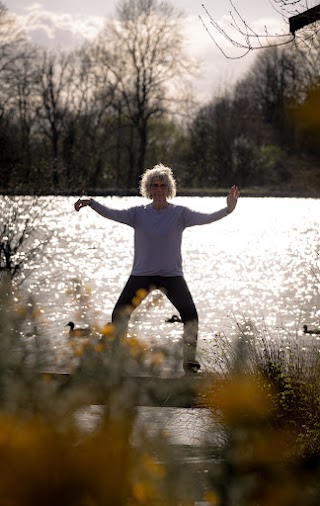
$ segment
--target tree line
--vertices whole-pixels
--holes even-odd
[[[314,37],[313,48],[299,44],[265,49],[259,53],[247,74],[230,90],[226,90],[199,107],[187,87],[188,79],[196,67],[187,53],[182,28],[182,17],[171,4],[158,0],[119,0],[114,18],[106,19],[105,25],[95,40],[70,53],[51,51],[27,43],[13,15],[0,2],[0,146],[1,192],[96,192],[114,189],[124,192],[136,188],[143,169],[161,161],[173,167],[180,186],[192,188],[225,187],[235,182],[242,187],[283,187],[291,180],[298,180],[307,163],[317,171],[319,165],[320,37]]]

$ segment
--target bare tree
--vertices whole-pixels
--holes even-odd
[[[40,226],[42,214],[46,205],[41,203],[38,198],[29,198],[5,196],[0,196],[1,207],[0,224],[0,268],[1,280],[3,275],[7,274],[18,282],[25,280],[34,268],[50,238],[49,234],[44,231]]]
[[[2,2],[0,2],[0,76],[17,57],[19,57],[19,53],[18,49],[20,49],[21,45],[25,40],[25,35],[22,29],[17,22],[15,16],[11,13],[8,10]]]
[[[8,90],[5,82],[7,77],[7,73],[10,72],[12,65],[23,57],[23,51],[25,38],[24,33],[17,23],[16,19],[7,9],[1,1],[0,3],[0,77],[1,81],[0,94],[0,121],[3,116],[9,96],[8,95]]]
[[[319,34],[315,39],[313,47],[309,51],[303,44],[297,47],[289,46],[284,48],[272,47],[258,54],[251,68],[235,88],[235,97],[239,98],[241,94],[247,96],[247,104],[251,104],[247,111],[252,110],[255,117],[260,117],[266,125],[271,124],[279,142],[284,138],[286,142],[290,142],[290,135],[288,139],[288,129],[292,107],[298,107],[304,103],[306,97],[310,90],[319,89],[320,69],[320,59],[319,55],[320,39]]]
[[[23,57],[19,58],[12,62],[3,80],[3,87],[6,88],[7,101],[6,106],[6,114],[10,116],[11,123],[15,125],[16,133],[15,140],[17,148],[19,152],[19,161],[25,172],[22,182],[24,184],[28,184],[31,173],[32,157],[32,138],[35,131],[35,102],[36,70],[35,63],[37,56],[37,51],[30,46],[29,52],[25,51]]]
[[[9,12],[2,2],[0,2],[0,80],[1,84],[0,89],[0,132],[2,181],[1,187],[7,187],[10,179],[12,179],[12,171],[10,165],[13,159],[17,159],[24,150],[21,143],[28,149],[27,128],[26,96],[26,75],[19,75],[22,68],[28,69],[30,65],[30,47],[26,42],[25,34],[19,25],[14,15]],[[17,123],[18,116],[23,117],[24,125]]]
[[[121,112],[132,133],[128,137],[128,146],[138,145],[131,153],[130,168],[127,185],[136,187],[138,176],[144,170],[150,121],[154,118],[159,118],[169,110],[173,92],[174,82],[190,73],[191,67],[190,62],[183,53],[183,38],[181,28],[181,15],[168,3],[158,0],[120,0],[117,11],[118,19],[108,21],[97,42],[96,51],[98,62],[110,70],[117,85],[119,104],[121,103]],[[135,161],[135,152],[139,154]]]
[[[271,33],[266,25],[262,33],[258,32],[248,23],[243,15],[237,7],[233,0],[229,0],[230,9],[229,13],[230,19],[230,24],[228,29],[224,28],[210,13],[206,6],[202,5],[206,15],[206,21],[201,15],[199,17],[204,27],[216,46],[226,58],[233,59],[238,59],[243,57],[251,51],[274,46],[288,45],[295,40],[303,41],[304,44],[311,48],[315,37],[319,30],[320,9],[319,5],[309,9],[308,0],[268,0],[274,10],[284,21],[287,25],[287,30],[277,33]],[[218,36],[222,36],[230,45],[231,48],[236,48],[238,51],[236,55],[232,52],[228,53],[217,40]],[[298,34],[298,30],[305,27],[308,26],[302,32]]]
[[[52,172],[52,182],[55,189],[59,184],[59,166],[60,144],[62,134],[64,130],[64,122],[70,106],[73,77],[71,62],[71,55],[49,53],[48,51],[43,51],[42,56],[39,61],[37,70],[38,74],[37,79],[37,118],[40,132],[49,142],[51,150]]]
[[[108,139],[112,136],[116,120],[115,105],[117,84],[108,68],[97,65],[89,46],[85,46],[80,50],[73,54],[72,63],[72,69],[73,81],[71,87],[69,112],[65,118],[65,128],[63,146],[64,159],[67,165],[67,185],[75,181],[79,187],[83,184],[95,188],[99,178],[104,169],[106,155],[109,145]]]

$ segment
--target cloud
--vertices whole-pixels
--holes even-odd
[[[194,79],[195,92],[201,100],[207,100],[212,95],[232,86],[247,70],[255,58],[256,51],[252,51],[243,58],[239,57],[245,53],[244,49],[231,44],[230,40],[214,28],[207,17],[203,17],[208,30],[206,30],[198,15],[189,15],[184,18],[184,34],[186,42],[186,50],[201,66],[198,79]],[[17,16],[25,30],[31,42],[52,49],[62,49],[69,51],[81,46],[87,40],[92,40],[102,28],[105,22],[106,16],[85,15],[78,13],[58,13],[46,8],[38,2],[24,8],[24,14]],[[280,15],[273,17],[257,17],[248,23],[256,33],[264,33],[266,25],[270,33],[287,33],[287,28]],[[217,20],[221,28],[231,37],[236,37],[240,42],[245,42],[245,38],[232,28],[233,18],[227,14]],[[214,38],[221,49],[221,51],[215,44],[210,35]],[[231,58],[239,58],[241,59],[227,59],[224,53]]]
[[[25,14],[17,16],[20,23],[26,32],[30,41],[36,44],[51,48],[60,48],[62,47],[66,50],[71,50],[80,45],[85,41],[93,39],[102,27],[106,18],[100,16],[59,13],[44,9],[41,4],[35,3],[25,9]]]

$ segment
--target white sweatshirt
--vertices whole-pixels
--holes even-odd
[[[92,199],[91,207],[98,213],[104,217],[134,227],[134,255],[133,266],[131,274],[137,276],[163,276],[167,277],[178,276],[183,276],[181,249],[182,235],[184,229],[191,226],[207,224],[217,221],[229,214],[227,207],[213,213],[203,213],[195,211],[183,206],[175,205],[170,203],[167,207],[159,210],[154,209],[151,204],[133,207],[121,210],[111,209]]]

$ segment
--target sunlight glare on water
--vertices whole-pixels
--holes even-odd
[[[242,319],[251,319],[258,325],[266,326],[273,332],[300,332],[303,324],[320,327],[319,292],[319,254],[320,250],[319,229],[320,201],[314,199],[264,198],[241,198],[234,214],[218,222],[185,230],[183,244],[184,273],[198,309],[200,320],[199,348],[207,340],[223,334],[232,337],[236,331],[236,322]],[[64,326],[69,321],[104,324],[110,320],[113,307],[130,273],[133,255],[133,232],[130,227],[112,222],[85,208],[78,213],[72,208],[76,198],[51,197],[43,199],[53,203],[43,214],[43,223],[50,231],[52,238],[46,253],[39,261],[39,266],[27,281],[25,286],[34,296],[43,309],[47,320],[48,332],[56,341],[56,348],[63,348],[66,331]],[[131,320],[130,330],[143,338],[167,338],[179,343],[182,328],[181,324],[169,325],[164,320],[177,312],[161,292],[153,292],[134,313]],[[225,207],[225,198],[203,197],[176,197],[175,202],[206,213]],[[141,197],[99,197],[98,201],[111,207],[122,208],[145,203]],[[81,298],[72,296],[72,287],[79,282],[83,288],[92,291],[85,305]]]

